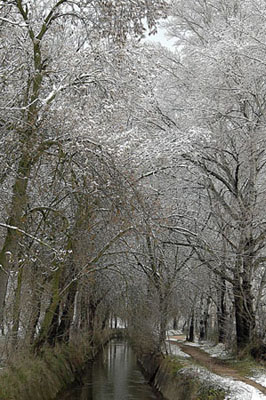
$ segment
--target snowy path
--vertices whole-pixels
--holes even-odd
[[[217,382],[217,383],[226,387],[230,390],[230,397],[226,397],[226,399],[243,400],[266,400],[266,387],[260,383],[256,382],[250,378],[241,376],[237,370],[225,363],[227,361],[211,356],[197,346],[189,345],[182,340],[181,338],[173,337],[168,340],[171,344],[171,348],[178,346],[180,353],[191,357],[200,365],[206,368],[210,371],[208,378]],[[204,374],[201,370],[200,375]]]
[[[241,381],[245,383],[254,387],[266,395],[266,387],[263,386],[246,377],[241,376],[236,370],[225,364],[225,361],[212,357],[208,354],[199,348],[190,346],[186,344],[176,343],[181,349],[184,353],[188,354],[201,365],[208,368],[212,372],[218,375],[231,378],[235,380]]]

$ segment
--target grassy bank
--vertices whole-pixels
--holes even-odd
[[[49,347],[44,348],[41,354],[37,356],[28,351],[16,353],[1,372],[0,377],[0,400],[54,400],[58,393],[66,387],[77,378],[78,374],[82,372],[83,367],[90,361],[92,361],[100,347],[107,341],[110,335],[106,335],[98,342],[97,346],[91,347],[87,338],[78,338],[68,345],[57,345],[53,348]]]
[[[223,400],[226,395],[225,391],[211,382],[208,382],[199,378],[197,372],[193,368],[190,362],[179,359],[176,357],[171,357],[167,356],[161,364],[156,374],[154,381],[154,385],[163,395],[168,400]]]
[[[138,358],[143,369],[154,388],[160,392],[165,400],[223,400],[227,393],[219,386],[207,379],[201,379],[193,363],[189,360],[173,356],[163,356],[158,354],[156,355],[146,355]]]

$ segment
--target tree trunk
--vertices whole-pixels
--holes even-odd
[[[173,319],[173,330],[177,330],[178,328],[178,319],[176,315]]]
[[[101,329],[104,330],[107,326],[107,324],[109,320],[110,314],[110,310],[109,312],[108,308],[104,315],[101,326]]]
[[[241,285],[238,281],[234,288],[234,300],[235,310],[236,330],[236,334],[237,346],[238,350],[241,350],[251,343],[253,331],[255,326],[255,316],[252,307],[253,307],[252,300],[251,290],[251,286],[249,282],[245,282]]]
[[[47,309],[45,313],[44,320],[43,320],[39,334],[35,342],[35,346],[38,350],[45,342],[53,340],[52,338],[53,334],[54,336],[56,321],[58,326],[58,321],[59,315],[58,316],[59,308],[59,304],[60,298],[59,294],[60,290],[60,282],[62,271],[62,266],[58,266],[56,271],[54,273],[52,285],[52,294],[50,304]]]
[[[22,265],[19,269],[17,279],[17,286],[15,292],[15,296],[13,308],[13,315],[12,336],[12,347],[16,347],[17,343],[19,327],[20,318],[21,302],[21,294],[22,282],[23,272],[23,268]]]
[[[88,329],[91,336],[92,337],[93,337],[95,325],[95,321],[97,305],[92,299],[88,304],[87,306],[88,308]]]
[[[190,322],[188,335],[187,340],[191,342],[194,342],[194,310],[192,310],[192,312]]]
[[[36,261],[30,268],[30,285],[31,297],[30,299],[31,307],[27,325],[26,338],[27,343],[32,345],[36,334],[36,330],[39,320],[41,312],[41,307],[43,292],[44,284],[43,277],[39,270],[39,266]]]
[[[209,309],[211,301],[210,295],[209,297],[208,295],[206,306],[203,317],[204,334],[203,340],[204,339],[205,341],[208,337],[208,327],[209,313]]]
[[[218,340],[221,344],[225,342],[226,334],[226,322],[227,318],[226,301],[226,297],[225,299],[226,293],[226,282],[224,278],[221,278],[221,283],[218,290],[217,314],[218,335]]]
[[[73,321],[74,309],[75,299],[77,288],[77,281],[73,281],[69,289],[66,301],[65,302],[59,325],[57,334],[58,336],[58,340],[61,341],[68,342],[70,337],[70,332],[71,324]]]
[[[88,300],[87,293],[83,290],[80,291],[79,306],[79,326],[80,330],[86,329],[87,331],[88,323]]]
[[[166,336],[167,322],[167,315],[168,311],[167,302],[164,296],[161,292],[161,288],[160,290],[159,297],[159,307],[160,317],[159,336],[159,351],[165,343]]]
[[[54,312],[52,318],[47,334],[45,339],[47,343],[48,343],[52,346],[54,346],[57,340],[58,336],[59,322],[59,318],[60,304],[58,303]]]
[[[34,300],[32,313],[29,326],[29,334],[28,332],[29,340],[30,344],[33,344],[35,338],[37,325],[40,317],[41,311],[41,296],[38,297],[40,298],[35,298],[35,296],[34,295],[35,302]]]
[[[17,174],[13,188],[12,201],[10,207],[10,212],[7,224],[7,233],[0,254],[0,266],[1,264],[0,273],[0,327],[3,328],[3,315],[8,279],[11,262],[16,262],[20,233],[15,228],[23,229],[23,216],[27,203],[27,191],[28,181],[32,165],[32,161],[27,150],[22,155],[18,167]]]
[[[251,281],[252,277],[254,252],[254,242],[250,232],[247,236],[247,228],[244,224],[243,229],[244,233],[240,245],[239,254],[236,265],[236,270],[234,278],[234,287],[233,287],[235,311],[237,349],[241,350],[250,344],[253,337],[253,333],[255,328],[255,313],[253,309],[253,299]]]

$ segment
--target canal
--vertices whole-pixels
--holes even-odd
[[[136,358],[130,346],[126,341],[118,340],[112,340],[104,349],[91,366],[88,366],[87,370],[84,374],[82,384],[72,388],[62,395],[58,400],[157,400],[161,398],[147,383],[138,366]]]

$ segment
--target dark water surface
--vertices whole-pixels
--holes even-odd
[[[126,341],[112,340],[105,348],[85,374],[83,380],[83,385],[72,388],[57,400],[157,400],[161,398],[153,392],[152,388],[148,385],[138,367],[135,355]]]

